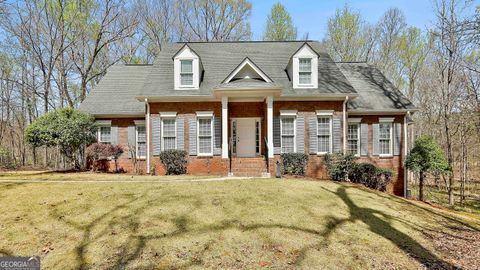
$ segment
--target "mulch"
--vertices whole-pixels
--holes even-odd
[[[434,231],[424,232],[426,236],[432,240],[437,250],[444,254],[447,259],[448,263],[458,269],[480,269],[480,231],[466,227],[454,226],[456,227],[448,226],[446,227],[450,230],[442,232]]]

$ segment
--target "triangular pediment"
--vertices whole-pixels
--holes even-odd
[[[232,81],[246,79],[250,79],[262,81],[267,82],[272,82],[272,81],[256,64],[247,57],[227,76],[227,78],[222,82],[224,83],[228,83]]]

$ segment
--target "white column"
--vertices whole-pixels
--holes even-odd
[[[269,159],[274,157],[273,144],[273,97],[271,96],[267,96],[266,100],[267,108],[267,133],[268,148],[269,150],[268,155]]]
[[[228,158],[228,97],[226,96],[222,96],[222,158]]]
[[[147,143],[146,141],[147,165],[147,174],[150,174],[150,108],[149,104],[148,99],[145,99],[146,107],[146,137]]]

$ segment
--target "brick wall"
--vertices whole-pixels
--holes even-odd
[[[362,117],[362,123],[369,123],[369,155],[359,158],[359,162],[368,162],[383,168],[388,168],[394,170],[394,180],[388,188],[388,192],[403,196],[403,179],[404,175],[403,160],[404,147],[403,126],[403,115],[396,116],[390,115],[383,115],[379,117],[394,117],[394,123],[402,123],[401,155],[397,156],[381,158],[373,155],[372,144],[372,124],[378,122],[379,116],[349,116],[353,117]],[[334,110],[335,115],[341,116],[343,101],[306,101],[302,102],[290,101],[274,101],[273,116],[278,116],[281,110],[297,110],[299,115],[303,115],[306,120],[304,137],[305,145],[305,153],[309,153],[309,131],[308,119],[316,116],[316,110]],[[188,120],[196,117],[196,111],[213,111],[215,117],[221,117],[221,102],[173,102],[171,103],[152,103],[150,107],[152,116],[161,112],[177,112],[177,115],[185,118],[185,125],[184,144],[187,151],[189,146],[188,138],[189,138]],[[222,159],[221,156],[203,157],[189,156],[187,174],[204,175],[228,175],[228,159]],[[265,149],[263,138],[267,135],[266,112],[265,102],[229,102],[229,117],[262,117],[262,135],[262,154]],[[134,125],[134,120],[144,120],[144,118],[118,118],[112,119],[112,125],[118,126],[119,136],[119,144],[124,146],[125,152],[119,159],[119,167],[129,172],[133,172],[133,163],[128,157],[128,125]],[[328,179],[322,156],[310,155],[307,167],[307,175],[319,179]],[[151,163],[155,168],[157,176],[165,174],[163,167],[159,160],[158,156],[151,155]],[[280,159],[278,154],[271,162],[270,171],[274,176],[276,167],[275,162]],[[146,174],[146,161],[139,161],[141,167]],[[112,161],[109,169],[115,168]],[[152,149],[152,141],[149,148]]]
[[[185,119],[184,124],[185,125],[184,142],[185,149],[188,153],[189,147],[189,129],[188,124],[189,120],[196,117],[196,112],[201,111],[213,111],[214,117],[221,117],[221,102],[173,102],[169,103],[150,103],[150,113],[153,115],[157,115],[161,112],[176,112],[178,117],[182,117]],[[188,156],[187,174],[202,175],[228,175],[228,160],[222,160],[221,156],[207,157]],[[165,171],[160,161],[158,156],[151,155],[151,165],[155,167],[156,175],[164,175]],[[149,144],[152,150],[152,140]]]

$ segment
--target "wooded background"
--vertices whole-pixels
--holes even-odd
[[[115,0],[30,0],[10,1],[0,0],[0,167],[23,167],[28,166],[58,168],[62,167],[63,158],[56,149],[34,149],[24,143],[24,128],[42,114],[63,107],[77,107],[105,73],[108,67],[117,63],[130,64],[152,63],[164,43],[182,41],[205,41],[250,40],[252,36],[249,21],[253,4],[246,0],[166,0],[162,1],[150,0],[129,1]],[[415,123],[414,133],[432,135],[443,148],[454,173],[442,178],[434,178],[447,186],[456,183],[467,183],[480,178],[480,9],[470,1],[440,0],[432,2],[431,12],[435,14],[435,23],[429,30],[409,26],[402,11],[396,8],[389,9],[376,24],[367,23],[359,12],[347,6],[337,10],[334,16],[329,18],[327,34],[321,41],[336,61],[364,61],[377,66],[420,110],[412,116]],[[295,40],[299,31],[285,8],[278,3],[266,19],[264,40]],[[300,38],[308,39],[308,32]]]

